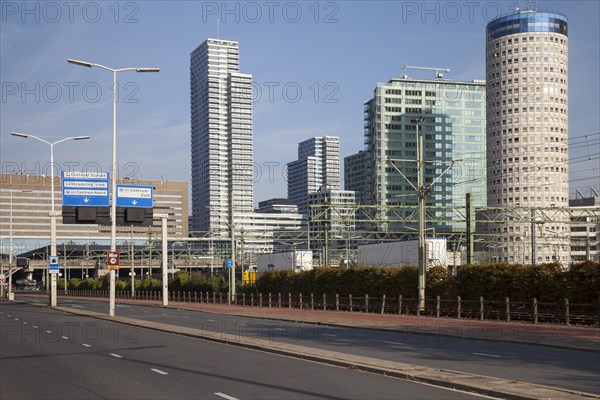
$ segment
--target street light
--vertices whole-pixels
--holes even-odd
[[[116,117],[117,95],[117,84],[116,77],[118,72],[133,71],[141,73],[150,72],[159,72],[160,68],[138,68],[134,67],[117,69],[110,68],[103,65],[79,60],[67,59],[68,63],[89,68],[96,67],[109,71],[113,73],[113,121],[112,144],[112,165],[111,169],[112,174],[111,185],[111,239],[110,248],[111,252],[116,252],[116,180],[117,176],[116,153]],[[109,316],[115,316],[115,270],[111,268],[110,272],[109,305]]]
[[[51,182],[51,212],[49,213],[51,225],[50,237],[51,245],[51,257],[57,257],[56,244],[56,219],[60,212],[57,213],[55,209],[54,180],[54,145],[70,140],[86,140],[90,138],[90,136],[76,136],[64,138],[54,142],[50,142],[37,136],[29,134],[16,132],[11,132],[11,135],[16,137],[28,139],[29,138],[37,140],[50,145]],[[50,279],[51,283],[50,288],[50,297],[49,302],[51,307],[57,307],[57,293],[56,286],[57,278],[56,273],[52,273]]]

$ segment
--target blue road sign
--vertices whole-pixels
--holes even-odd
[[[227,268],[230,269],[233,267],[233,260],[231,259],[227,259],[226,264]]]
[[[49,272],[51,273],[55,273],[59,272],[59,256],[51,256],[48,258]]]
[[[67,172],[63,172],[62,187],[62,205],[67,206],[109,206],[109,188],[108,173],[102,173]]]
[[[120,185],[117,185],[117,192],[116,199],[118,207],[128,207],[149,208],[153,208],[153,186]]]

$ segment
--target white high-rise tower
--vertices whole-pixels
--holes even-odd
[[[498,215],[493,218],[497,222],[488,224],[487,232],[497,243],[497,238],[502,238],[502,242],[491,245],[489,261],[529,263],[559,261],[564,264],[569,262],[569,233],[568,216],[559,210],[569,206],[568,176],[568,19],[560,13],[528,10],[520,10],[495,19],[486,26],[487,167],[488,207],[499,207]],[[548,243],[549,237],[554,243]]]
[[[191,53],[190,71],[191,87],[191,163],[193,231],[210,231],[214,235],[227,235],[232,207],[235,216],[253,212],[253,178],[252,93],[252,75],[239,73],[239,49],[238,42],[218,39],[208,39]]]

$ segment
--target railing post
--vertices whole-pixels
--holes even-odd
[[[349,311],[352,312],[353,310],[353,301],[352,294],[349,294]]]
[[[259,293],[259,302],[258,306],[261,307],[262,307],[262,293]]]
[[[509,322],[510,320],[510,302],[509,297],[506,297],[505,300],[505,308],[506,318],[506,322]]]
[[[439,294],[437,297],[436,295],[436,317],[440,318],[440,314],[441,300]]]
[[[339,295],[337,292],[335,295],[336,301],[336,305],[335,307],[336,311],[339,311]]]
[[[323,293],[323,310],[327,310],[326,309],[327,304],[326,293]]]
[[[291,309],[292,307],[292,296],[291,292],[288,292],[288,308]]]
[[[386,295],[384,293],[382,297],[381,314],[384,314],[385,308],[386,299]]]
[[[250,307],[254,307],[254,298],[253,293],[251,293],[250,298]]]
[[[369,311],[369,298],[368,294],[365,294],[364,303],[365,309],[365,313],[368,313]]]
[[[538,306],[537,299],[535,298],[533,298],[533,323],[536,324],[538,323]]]
[[[461,300],[461,296],[457,296],[457,318],[459,319],[461,318],[462,308]]]
[[[482,296],[480,296],[479,303],[480,301],[480,305],[479,316],[480,320],[484,320],[484,300]]]
[[[398,298],[398,314],[401,315],[402,313],[402,299],[403,301],[402,295],[399,295]]]
[[[212,300],[213,304],[216,304],[216,292],[213,291],[212,294]]]
[[[569,326],[570,324],[570,311],[569,302],[568,298],[565,298],[564,301],[564,311],[565,325]]]
[[[314,310],[314,295],[312,292],[310,295],[310,304],[311,310]]]
[[[303,297],[302,293],[299,293],[299,309],[302,310],[303,308]]]
[[[194,291],[194,303],[195,303],[199,302],[197,300],[197,293],[198,292]]]
[[[268,294],[268,307],[271,308],[272,306],[272,299],[270,291]]]
[[[282,303],[281,294],[279,291],[278,296],[278,308],[281,308],[282,307]]]

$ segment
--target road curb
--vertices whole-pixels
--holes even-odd
[[[176,334],[239,347],[341,367],[359,370],[416,382],[424,383],[489,396],[516,400],[533,399],[600,399],[599,395],[571,390],[550,387],[534,384],[443,369],[439,369],[361,356],[350,355],[333,351],[311,348],[298,345],[236,335],[230,333],[209,331],[202,329],[190,328],[117,316],[111,317],[94,312],[66,307],[58,307],[52,308],[47,305],[38,303],[33,305],[44,307],[71,314],[84,316],[172,334]]]

